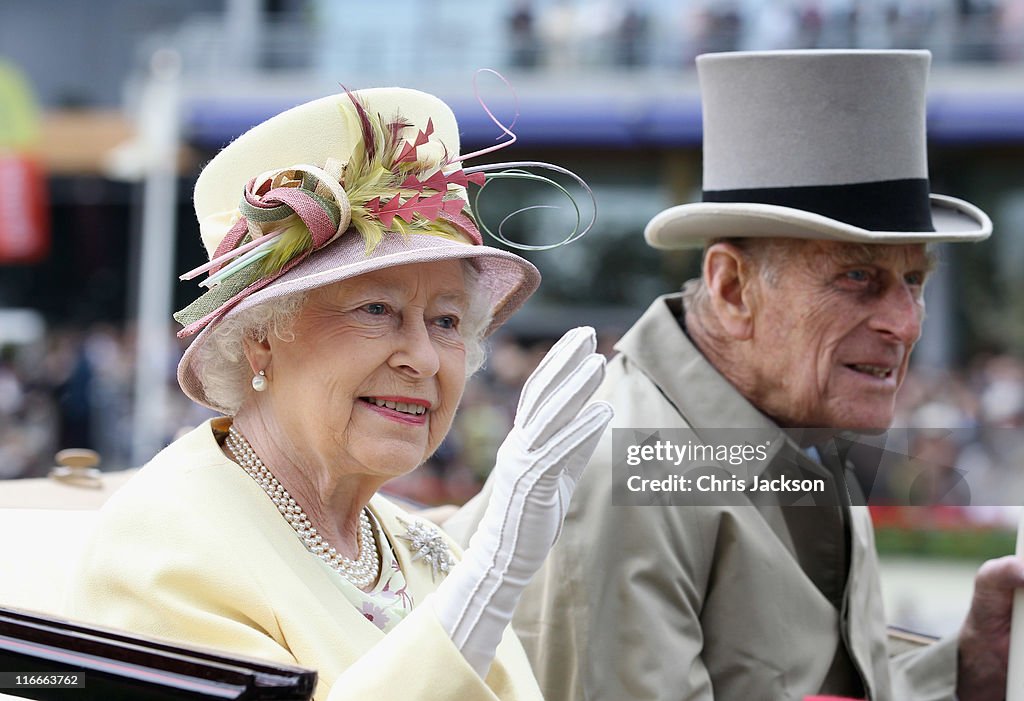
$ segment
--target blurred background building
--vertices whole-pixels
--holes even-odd
[[[942,265],[927,289],[929,317],[902,400],[901,423],[908,427],[957,429],[944,445],[927,445],[950,468],[1006,472],[1024,468],[1024,300],[1024,0],[456,0],[367,2],[314,0],[97,0],[87,3],[40,0],[0,6],[0,170],[6,190],[0,210],[0,479],[44,475],[60,446],[99,449],[105,470],[139,465],[178,432],[208,416],[177,392],[173,371],[181,351],[169,314],[197,296],[195,284],[178,282],[175,275],[203,261],[189,198],[200,165],[231,139],[279,110],[339,90],[398,84],[433,92],[455,107],[466,151],[488,145],[501,134],[474,98],[473,75],[480,66],[500,70],[518,94],[517,144],[495,155],[495,160],[550,160],[574,169],[590,183],[601,207],[597,226],[583,241],[553,253],[526,254],[546,275],[541,291],[494,342],[488,367],[472,382],[452,435],[432,462],[395,488],[423,502],[461,501],[474,493],[510,423],[519,385],[554,337],[578,322],[596,325],[606,352],[655,295],[676,289],[698,271],[699,253],[656,254],[642,243],[642,228],[654,212],[700,196],[700,106],[692,58],[705,51],[793,48],[926,48],[934,54],[928,115],[932,190],[967,198],[991,214],[997,234],[985,243],[940,250]],[[1012,547],[1013,511],[948,507],[935,511],[876,511],[881,545],[894,553],[930,552],[976,559]],[[535,244],[557,240],[569,217],[565,209],[539,211],[512,228],[512,236]],[[482,74],[479,94],[506,124],[514,118],[517,103],[499,79]],[[496,186],[481,208],[484,218],[500,218],[526,196],[521,188]]]

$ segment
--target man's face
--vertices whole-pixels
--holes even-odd
[[[755,405],[784,426],[854,430],[887,428],[893,419],[895,395],[905,376],[912,348],[919,337],[924,314],[923,285],[932,263],[924,245],[865,245],[818,241],[793,241],[778,257],[771,281],[758,277],[751,303],[753,334],[746,359],[753,376],[748,376],[747,391]]]

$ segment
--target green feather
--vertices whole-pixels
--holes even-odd
[[[390,227],[384,227],[377,215],[365,205],[376,198],[383,203],[397,195],[406,200],[418,191],[400,186],[410,174],[422,179],[440,167],[436,158],[395,164],[394,160],[401,151],[404,144],[401,134],[410,124],[398,114],[386,121],[379,113],[372,113],[359,103],[353,116],[349,110],[342,110],[350,128],[357,125],[364,138],[357,141],[342,173],[342,182],[351,206],[352,225],[364,240],[366,254],[370,255],[389,230],[404,236],[416,233],[426,233],[460,241],[463,237],[460,231],[446,220],[429,221],[417,215],[411,223],[395,216]],[[349,93],[350,98],[355,102],[357,98]]]
[[[259,272],[259,277],[275,274],[296,257],[304,253],[312,247],[312,238],[306,225],[296,216],[292,216],[292,221],[285,226],[280,236],[275,240],[270,253],[254,264]]]
[[[374,217],[365,215],[358,216],[354,209],[353,214],[352,223],[364,241],[365,245],[365,252],[367,256],[372,252],[384,237],[386,230],[382,223]]]

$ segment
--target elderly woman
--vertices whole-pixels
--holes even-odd
[[[430,456],[449,430],[467,378],[482,362],[481,342],[535,290],[540,277],[532,265],[515,255],[483,246],[465,199],[465,185],[482,177],[460,168],[457,124],[447,106],[429,95],[404,89],[377,89],[329,97],[288,110],[244,134],[210,162],[196,183],[195,204],[211,263],[186,276],[207,272],[206,293],[176,316],[195,337],[179,365],[179,382],[188,397],[228,415],[199,426],[160,453],[106,505],[68,609],[76,617],[145,634],[318,669],[317,699],[537,699],[541,697],[518,642],[506,628],[522,588],[543,561],[559,530],[573,486],[611,415],[607,405],[588,402],[604,371],[591,329],[572,330],[552,350],[524,388],[513,429],[498,454],[494,471],[502,476],[489,513],[464,555],[437,529],[376,494],[388,480],[412,471]]]

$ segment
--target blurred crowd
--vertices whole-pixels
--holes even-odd
[[[510,64],[520,68],[559,68],[599,64],[636,68],[651,65],[691,65],[694,55],[711,51],[756,50],[807,48],[919,48],[932,50],[937,60],[976,61],[1017,61],[1024,57],[1024,0],[840,0],[702,1],[676,4],[671,10],[652,0],[629,0],[625,2],[579,3],[566,1],[542,2],[519,0],[505,18]]]
[[[0,347],[0,479],[44,476],[53,465],[54,453],[63,448],[89,448],[101,454],[101,470],[116,470],[131,467],[134,380],[135,372],[135,343],[133,330],[106,324],[96,324],[85,328],[54,329],[35,343]],[[169,442],[181,426],[197,423],[210,414],[175,390],[168,423],[164,430],[164,443]],[[174,383],[177,358],[167,359],[166,380]]]
[[[1007,355],[977,357],[962,370],[937,372],[912,369],[899,396],[898,418],[879,458],[858,461],[859,476],[873,504],[941,504],[956,508],[971,503],[970,520],[1006,525],[1017,512],[1000,507],[1020,497],[1013,492],[1024,484],[1024,360]],[[101,453],[103,470],[131,467],[134,360],[133,332],[108,325],[95,325],[86,329],[54,330],[35,346],[9,346],[0,351],[0,478],[43,476],[51,468],[55,451],[66,447],[89,447]],[[511,425],[521,386],[553,341],[501,335],[491,341],[488,362],[470,382],[449,438],[425,466],[389,486],[394,493],[426,504],[459,503],[474,495],[490,469],[496,451]],[[164,443],[213,414],[185,398],[175,386],[176,356],[166,362],[166,381],[173,386]],[[599,331],[603,352],[611,356],[617,332]]]
[[[1024,504],[1024,360],[1008,355],[988,354],[975,357],[964,370],[955,372],[911,371],[898,397],[899,412],[887,439],[886,455],[873,465],[869,462],[870,476],[862,469],[860,481],[871,489],[870,500],[873,504],[913,505],[924,504],[946,507],[943,511],[952,521],[965,517],[980,525],[1016,525],[1020,504]]]

